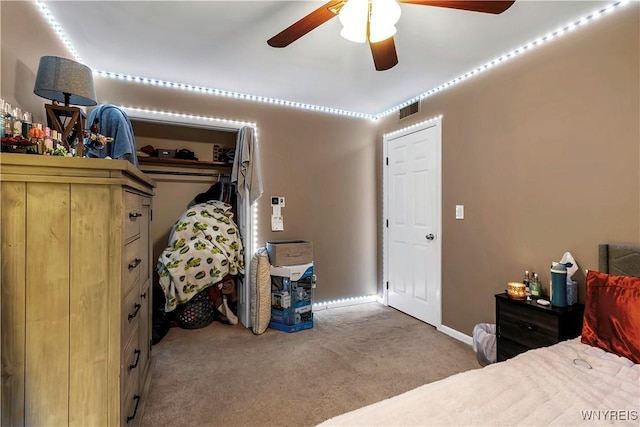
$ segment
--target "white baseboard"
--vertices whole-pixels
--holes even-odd
[[[363,296],[346,298],[328,301],[314,302],[312,306],[313,311],[318,311],[327,309],[332,308],[340,307],[349,306],[374,302],[378,301],[378,295],[371,295],[369,296]]]
[[[437,330],[458,340],[468,345],[473,346],[473,338],[454,329],[444,325],[441,325]]]

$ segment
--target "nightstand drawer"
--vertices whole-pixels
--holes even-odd
[[[529,348],[534,348],[551,345],[558,342],[557,335],[557,329],[551,329],[545,328],[545,322],[529,322],[523,319],[512,318],[503,313],[498,327],[499,335]],[[547,319],[556,321],[557,326],[557,319]]]
[[[497,361],[503,361],[510,358],[514,357],[519,354],[527,351],[531,349],[530,347],[524,346],[505,338],[499,337],[498,340],[498,344],[500,351],[497,356]]]
[[[558,341],[558,317],[540,311],[532,310],[524,310],[520,309],[516,306],[507,304],[500,304],[500,317],[498,327],[499,335],[517,342],[530,348],[551,345]]]

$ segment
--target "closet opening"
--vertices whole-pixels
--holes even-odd
[[[157,262],[169,244],[170,235],[176,220],[184,216],[189,207],[204,198],[221,201],[233,206],[231,219],[237,225],[243,250],[244,273],[235,275],[235,288],[233,308],[237,315],[238,322],[249,329],[252,325],[250,315],[250,280],[251,258],[255,250],[256,231],[254,222],[256,203],[251,204],[236,194],[231,178],[238,134],[243,127],[255,128],[255,124],[182,115],[162,114],[134,109],[122,108],[128,115],[134,130],[140,169],[157,183],[153,200],[150,237],[152,247],[154,272],[158,273]],[[150,153],[149,157],[144,156],[140,151]],[[156,273],[156,293],[159,278]],[[218,283],[228,284],[224,279]],[[234,236],[225,235],[222,239]]]

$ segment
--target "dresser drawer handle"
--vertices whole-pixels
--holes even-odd
[[[134,420],[137,414],[137,412],[141,396],[135,394],[133,398],[136,402],[133,414],[134,415],[128,416],[126,420],[127,424],[131,421]]]
[[[146,299],[147,293],[147,291],[145,291],[142,295],[141,293],[141,298],[144,299]]]
[[[141,307],[141,304],[136,303],[134,306],[135,308],[135,312],[134,310],[133,314],[128,314],[128,320],[130,320],[136,317]]]
[[[132,219],[133,219],[144,216],[142,215],[144,214],[137,212],[130,212],[129,214],[129,218]]]
[[[131,263],[128,264],[128,267],[129,271],[130,271],[136,268],[142,261],[141,259],[135,258],[135,260]]]
[[[527,324],[522,323],[518,323],[518,326],[522,329],[527,329],[527,330],[532,332],[537,330],[534,326]]]
[[[129,371],[136,368],[138,365],[140,358],[141,354],[141,350],[137,349],[134,352],[135,355],[136,353],[136,359],[134,364],[130,365],[129,365],[128,369]]]

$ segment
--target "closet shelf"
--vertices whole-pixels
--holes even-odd
[[[198,168],[231,168],[234,164],[223,162],[203,161],[197,160],[177,159],[173,158],[151,157],[138,157],[138,162],[141,164],[149,164],[169,166],[189,167]]]

